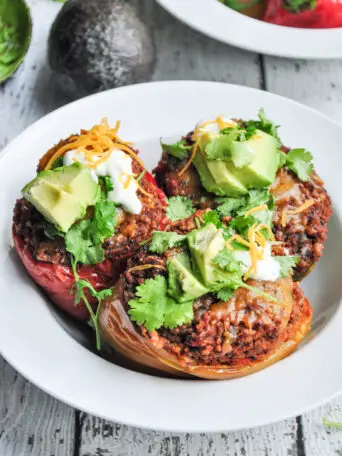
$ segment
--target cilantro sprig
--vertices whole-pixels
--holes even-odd
[[[166,144],[162,142],[161,143],[161,144],[163,151],[181,160],[182,160],[188,157],[189,151],[191,150],[192,146],[193,145],[186,145],[185,140],[181,140],[173,144]]]
[[[191,322],[193,318],[193,300],[183,303],[177,302],[167,294],[167,282],[164,276],[156,276],[155,278],[146,280],[143,284],[138,286],[135,293],[137,297],[127,302],[130,308],[128,312],[133,320],[139,325],[144,325],[148,331],[153,331],[163,326],[169,328],[173,328]]]
[[[300,260],[300,256],[292,256],[288,255],[290,256],[273,256],[273,258],[279,262],[280,266],[280,273],[281,277],[287,277],[292,274],[292,269],[297,265]]]
[[[314,169],[312,161],[313,157],[310,152],[303,148],[291,149],[287,154],[281,151],[280,160],[280,167],[285,166],[296,174],[299,179],[305,182],[309,180],[312,174]]]
[[[168,198],[167,203],[168,205],[166,211],[166,215],[171,221],[175,221],[183,219],[191,216],[195,211],[192,204],[191,200],[185,197],[179,196],[175,196],[177,197],[172,197]]]

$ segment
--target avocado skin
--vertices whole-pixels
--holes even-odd
[[[155,47],[153,37],[147,26],[140,19],[135,9],[126,0],[69,0],[63,6],[56,18],[51,29],[48,42],[48,60],[56,81],[62,91],[72,98],[77,98],[90,94],[117,87],[146,81],[150,79],[153,73],[155,64]]]

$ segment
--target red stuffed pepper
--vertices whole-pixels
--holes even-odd
[[[342,2],[338,0],[269,0],[263,20],[274,24],[285,26],[304,28],[333,28],[342,27]]]
[[[96,326],[96,309],[102,298],[110,293],[111,288],[126,265],[127,258],[131,256],[143,241],[149,238],[154,230],[162,230],[166,223],[164,194],[157,186],[153,178],[145,169],[132,144],[123,141],[117,136],[118,125],[112,130],[105,121],[88,131],[83,129],[79,135],[72,136],[48,151],[40,161],[36,178],[23,189],[23,197],[16,202],[13,220],[13,237],[15,247],[26,269],[33,279],[46,293],[56,305],[76,318],[84,320],[91,316]]]

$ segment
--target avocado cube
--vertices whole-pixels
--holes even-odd
[[[232,162],[225,162],[227,170],[234,175],[237,180],[248,189],[253,188],[259,188],[271,185],[274,181],[276,172],[277,172],[279,160],[279,153],[277,143],[274,137],[256,129],[256,133],[247,141],[233,142],[232,147],[233,153],[243,152],[244,148],[254,152],[254,157],[251,163],[238,169]]]
[[[226,162],[219,160],[207,160],[203,152],[200,147],[194,159],[194,164],[199,174],[202,184],[206,190],[220,196],[230,196],[235,197],[247,194],[248,192],[247,188],[240,182],[226,166]]]
[[[90,206],[95,204],[99,195],[99,187],[92,177],[90,169],[77,162],[71,165],[58,168],[40,173],[36,179],[44,178],[44,180],[59,187],[65,191],[73,195],[75,198],[80,200],[85,206]]]
[[[31,185],[24,194],[25,198],[33,204],[39,212],[43,215],[45,219],[57,226],[62,232],[67,232],[73,223],[77,220],[85,216],[86,206],[73,196],[55,185],[42,179],[39,179]]]
[[[191,269],[191,264],[188,255],[184,253],[181,253],[174,256],[168,263],[168,270],[169,274],[168,281],[168,293],[176,299],[180,303],[195,299],[209,292],[208,289],[196,278]]]

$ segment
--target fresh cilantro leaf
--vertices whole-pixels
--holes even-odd
[[[280,271],[281,277],[288,277],[292,272],[292,268],[294,268],[300,260],[300,256],[274,256],[273,258],[279,262],[280,266]]]
[[[155,231],[153,234],[152,242],[149,248],[150,251],[160,254],[167,250],[171,248],[179,245],[186,239],[186,235],[180,235],[174,232],[169,232]]]
[[[113,201],[103,200],[95,204],[94,209],[94,214],[90,225],[90,229],[91,233],[89,233],[92,238],[94,243],[103,243],[105,239],[111,236],[114,232],[117,221],[117,214],[115,204]]]
[[[49,239],[54,240],[58,237],[64,237],[65,235],[65,233],[59,230],[56,226],[51,223],[50,223],[45,220],[44,220],[42,224],[42,225],[44,232],[44,233]]]
[[[184,140],[181,140],[173,144],[166,144],[161,142],[162,149],[170,155],[171,155],[181,160],[182,160],[188,157],[189,151],[193,146],[191,145],[186,146]]]
[[[293,149],[289,151],[286,157],[286,166],[297,175],[300,180],[304,181],[308,181],[313,172],[313,164],[312,162],[313,158],[311,153],[305,149]]]
[[[249,215],[246,217],[242,215],[243,216],[238,216],[236,217],[230,222],[229,227],[237,232],[243,236],[246,236],[249,229],[252,226],[256,223],[256,219],[253,215]]]
[[[223,288],[217,292],[216,295],[218,299],[226,302],[227,301],[234,295],[235,290],[231,288]]]
[[[232,156],[231,149],[232,144],[236,137],[235,131],[232,129],[229,134],[225,134],[218,136],[213,137],[209,143],[204,147],[204,152],[208,160],[231,160]]]
[[[110,177],[108,176],[102,176],[98,178],[101,185],[101,187],[104,193],[105,198],[107,198],[110,191],[111,191],[114,189],[112,181]]]
[[[218,253],[214,258],[212,261],[215,265],[219,266],[222,269],[228,272],[232,273],[236,273],[241,276],[242,275],[242,271],[240,262],[236,260],[231,250],[228,250],[226,247]]]
[[[229,197],[225,197],[227,198],[222,197],[216,200],[221,203],[216,209],[221,217],[226,216],[233,216],[236,214],[237,210],[244,206],[246,203],[246,198],[244,197],[237,198]]]
[[[279,126],[276,126],[272,121],[267,118],[264,110],[263,108],[259,110],[258,116],[259,120],[255,121],[256,120],[252,120],[244,122],[245,129],[246,128],[254,128],[262,131],[272,136],[276,139],[278,146],[280,146],[281,142],[280,138],[278,134],[278,130]]]
[[[278,169],[279,169],[286,165],[287,159],[287,154],[285,152],[281,151],[279,153],[279,162]]]
[[[64,158],[65,157],[61,156],[60,157],[56,159],[53,163],[51,167],[52,170],[56,168],[62,167],[64,164]]]
[[[183,219],[191,216],[195,211],[192,204],[191,200],[185,197],[179,196],[168,198],[168,206],[166,210],[166,215],[171,221],[175,221]]]
[[[65,239],[66,245],[66,249],[76,258],[76,262],[80,262],[84,264],[96,264],[103,261],[104,257],[104,251],[101,244],[96,244],[93,240],[91,235],[89,235],[91,228],[91,220],[82,220],[81,222],[72,226],[67,233]]]
[[[75,258],[76,262],[80,262],[84,264],[96,264],[103,261],[104,257],[104,251],[102,247],[103,241],[114,233],[116,222],[116,214],[115,203],[108,201],[100,201],[94,205],[94,214],[92,219],[85,219],[80,222],[73,225],[66,234],[65,239],[67,249]]]
[[[166,311],[164,317],[164,326],[172,329],[182,325],[190,323],[193,319],[193,305],[194,301],[189,301],[182,303],[177,303],[173,298],[168,298],[166,307]]]
[[[215,225],[218,229],[222,227],[223,225],[221,221],[217,211],[215,210],[211,210],[211,211],[203,213],[203,215],[202,217],[205,224],[206,225],[211,223]]]
[[[245,143],[243,142],[234,142],[231,151],[231,159],[235,167],[240,168],[244,167],[252,162],[254,157],[255,157],[255,153],[251,148],[247,147]]]
[[[323,417],[322,419],[322,423],[324,426],[331,427],[339,429],[342,429],[342,422],[338,422],[329,420],[327,418]]]
[[[101,347],[100,329],[98,323],[101,302],[104,298],[112,295],[113,291],[112,289],[105,289],[100,291],[96,291],[92,284],[88,280],[80,279],[77,270],[77,263],[74,257],[72,255],[71,260],[72,268],[75,279],[75,283],[70,292],[71,294],[75,294],[75,303],[76,305],[83,301],[87,308],[89,312],[90,316],[90,321],[95,330],[96,338],[96,346],[99,351]],[[86,290],[92,296],[96,297],[98,301],[97,309],[95,314],[86,294]]]
[[[246,210],[265,204],[269,204],[271,197],[270,193],[269,193],[268,189],[254,189],[249,191],[247,206]]]
[[[139,325],[144,325],[147,330],[153,331],[163,326],[171,328],[190,322],[193,318],[193,301],[181,304],[178,303],[173,299],[167,295],[167,285],[165,277],[158,276],[152,279],[147,279],[143,284],[138,286],[136,290],[136,298],[128,302],[130,309],[128,312],[133,320]]]

